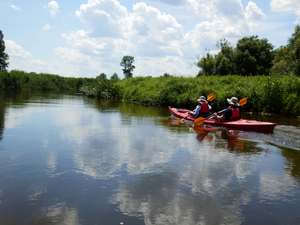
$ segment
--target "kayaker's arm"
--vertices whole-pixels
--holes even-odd
[[[231,110],[227,109],[225,109],[222,115],[218,116],[217,113],[214,113],[215,116],[218,121],[223,121],[227,118],[230,118],[231,114],[230,116]],[[221,113],[223,111],[222,109]]]
[[[225,118],[224,114],[220,116],[217,115],[217,113],[214,113],[215,117],[218,121],[224,121]]]
[[[197,105],[195,109],[188,114],[195,116],[198,116],[201,109],[201,105]]]

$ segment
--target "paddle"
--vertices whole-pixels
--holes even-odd
[[[195,120],[194,121],[194,126],[198,126],[202,124],[205,120],[207,118],[201,117]],[[247,102],[247,98],[244,98],[239,101],[239,106],[242,106],[246,104]],[[222,110],[216,113],[218,114],[223,112],[227,109],[223,109],[225,110]]]
[[[214,93],[212,93],[208,95],[207,100],[209,101],[213,101],[215,98],[216,97]],[[185,119],[189,116],[189,113],[186,117],[182,118],[176,120],[176,122],[181,123],[183,123]]]

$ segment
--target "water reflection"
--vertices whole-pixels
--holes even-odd
[[[270,135],[201,126],[196,128],[175,124],[167,119],[169,114],[166,110],[126,103],[101,101],[83,97],[66,96],[45,100],[34,97],[34,103],[29,101],[16,107],[9,105],[4,109],[5,128],[4,137],[1,141],[0,161],[1,165],[0,202],[0,224],[119,224],[121,220],[126,224],[256,224],[264,220],[269,224],[284,223],[290,218],[295,221],[298,217],[297,209],[300,204],[300,156],[297,150],[270,143],[277,137],[277,132]]]
[[[69,207],[68,208],[67,203],[63,202],[64,203],[57,203],[57,204],[45,207],[42,208],[43,216],[40,216],[36,218],[33,218],[27,223],[32,225],[37,224],[58,224],[73,225],[77,225],[81,224],[79,220],[78,212],[76,208]]]

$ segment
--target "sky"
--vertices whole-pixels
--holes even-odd
[[[294,0],[155,0],[144,1],[128,0],[26,0],[0,0],[0,29],[3,33],[6,47],[5,51],[9,56],[9,65],[8,70],[20,70],[28,72],[56,74],[65,77],[96,77],[102,73],[106,74],[108,79],[116,72],[120,78],[125,78],[120,63],[123,57],[129,55],[134,57],[134,67],[133,76],[148,76],[157,77],[166,73],[176,76],[195,77],[200,69],[194,64],[208,51],[212,54],[216,54],[219,50],[215,44],[221,39],[226,39],[235,47],[238,40],[246,36],[256,35],[260,38],[266,38],[276,48],[287,44],[288,39],[294,31],[296,25],[300,23],[300,0]]]

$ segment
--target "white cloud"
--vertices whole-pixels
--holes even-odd
[[[254,2],[250,1],[247,6],[245,10],[246,12],[246,18],[251,21],[257,21],[262,19],[265,18],[265,15],[261,9],[259,8],[258,7]]]
[[[265,14],[263,12],[254,2],[250,1],[247,6],[245,10],[246,16],[246,18],[248,22],[250,29],[251,30],[258,26],[258,22],[264,18],[265,18]]]
[[[59,47],[60,48],[56,48],[55,51],[59,57],[59,58],[63,60],[63,63],[72,64],[86,64],[90,62],[91,61],[90,57],[81,53],[77,50],[69,48],[65,48]]]
[[[88,2],[88,4],[84,4],[80,6],[80,9],[76,11],[76,15],[83,23],[87,24],[90,30],[91,34],[95,37],[120,37],[122,34],[124,29],[126,29],[126,20],[124,20],[128,15],[127,9],[123,6],[116,0],[93,0]]]
[[[270,7],[271,5],[271,10],[275,12],[292,12],[296,14],[298,18],[296,22],[294,23],[298,23],[300,20],[300,1],[298,0],[284,0],[286,1],[280,0],[271,0]]]
[[[28,59],[32,59],[32,56],[30,52],[29,51],[25,51],[21,46],[16,44],[14,41],[10,40],[5,40],[6,50],[6,51],[9,56],[11,60],[11,58]]]
[[[110,74],[114,72],[121,73],[120,60],[125,55],[131,55],[135,57],[135,66],[134,75],[149,75],[158,76],[165,72],[176,74],[191,73],[199,68],[193,68],[189,65],[206,49],[210,49],[211,54],[217,52],[215,45],[218,40],[225,38],[234,44],[239,39],[245,36],[251,35],[253,31],[263,31],[266,25],[263,19],[267,16],[252,0],[244,9],[241,0],[175,0],[171,2],[164,0],[152,0],[152,7],[143,2],[133,2],[122,5],[116,0],[89,0],[74,12],[80,23],[78,29],[72,17],[73,30],[67,28],[62,37],[66,43],[52,48],[56,58],[45,68],[59,72],[72,70],[72,74],[79,74],[85,68],[97,68],[95,73],[104,72]],[[272,10],[292,10],[296,11],[297,1],[288,0],[289,4],[281,2],[282,9],[276,6]],[[53,17],[60,11],[57,1],[51,1],[45,6]],[[42,30],[47,31],[56,27],[47,23]],[[32,55],[28,64],[35,62],[39,65],[44,63],[32,60]],[[72,69],[63,69],[66,65],[72,65]],[[52,35],[56,34],[60,29],[54,29]],[[19,55],[24,50],[19,46]],[[64,15],[64,21],[68,21],[68,17]],[[293,7],[289,6],[293,3]]]
[[[51,26],[48,22],[43,28],[43,30],[47,30],[46,31],[56,27],[57,26]]]
[[[10,7],[16,10],[20,11],[22,10],[18,7],[12,4],[11,6],[10,4]]]
[[[59,6],[57,2],[56,1],[52,1],[48,3],[48,7],[50,11],[51,16],[54,17],[55,17],[55,16],[59,11]]]
[[[138,3],[133,6],[134,13],[131,16],[131,35],[130,40],[132,44],[134,51],[144,55],[145,56],[155,56],[178,55],[182,55],[180,49],[180,41],[184,38],[183,31],[183,27],[178,23],[174,17],[169,14],[161,13],[158,9],[148,6],[144,3]]]

